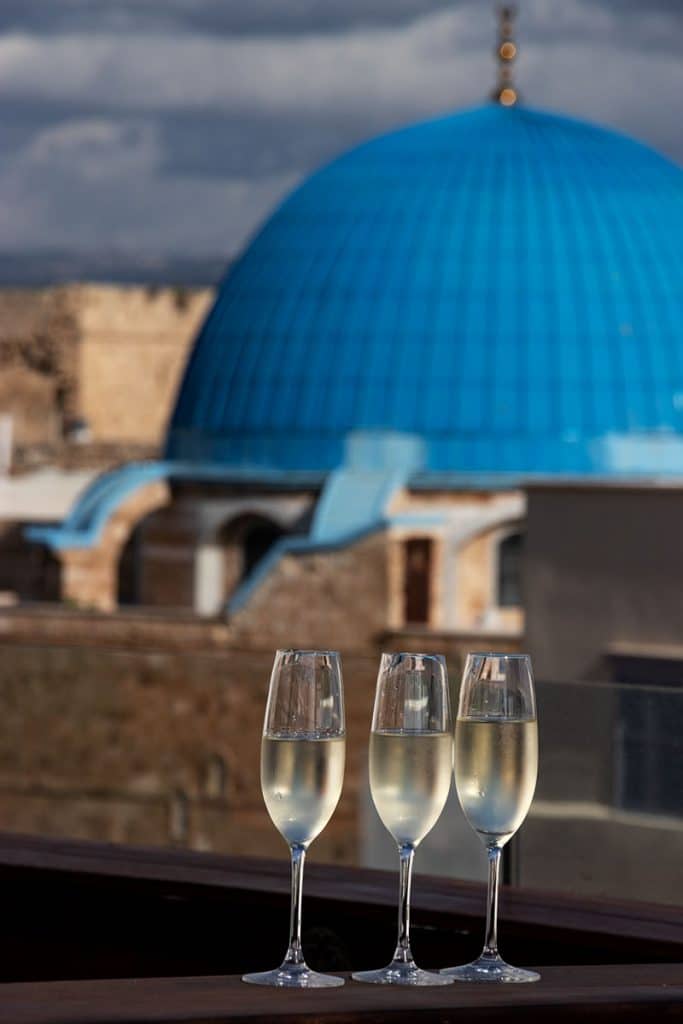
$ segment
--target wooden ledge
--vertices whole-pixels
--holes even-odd
[[[5,1024],[203,1024],[239,1024],[256,1021],[284,1024],[328,1024],[422,1022],[436,1024],[519,1021],[561,1024],[586,1018],[593,1024],[679,1019],[683,1012],[683,966],[646,964],[624,966],[546,967],[538,984],[496,986],[455,984],[447,988],[424,989],[384,988],[348,982],[343,988],[303,992],[265,989],[245,985],[235,976],[12,984],[0,987],[0,1023]]]
[[[238,893],[289,898],[289,867],[285,847],[281,860],[197,852],[183,849],[125,846],[87,841],[0,833],[0,876],[35,871],[47,875],[61,874],[75,883],[84,879],[118,882],[155,882],[171,893],[175,886],[205,891],[205,896]],[[549,931],[579,930],[595,936],[639,939],[671,945],[679,950],[683,960],[683,914],[680,907],[626,900],[579,897],[551,891],[503,887],[501,916],[525,926],[540,926]],[[304,899],[352,906],[396,908],[397,871],[315,864],[315,848],[306,867]],[[485,890],[482,884],[420,874],[418,869],[412,900],[414,911],[481,921]]]
[[[261,1000],[273,1000],[274,993],[238,984],[234,976],[278,965],[285,949],[289,904],[289,874],[286,856],[277,862],[174,850],[119,847],[95,843],[0,835],[0,883],[3,899],[0,921],[0,1020],[104,1021],[247,1020]],[[279,993],[282,1002],[269,1003],[263,1020],[278,1019],[291,1007],[302,1020],[394,1019],[389,1015],[424,998],[424,1011],[440,1021],[448,1008],[502,1007],[510,997],[518,1007],[557,1006],[548,1020],[555,1021],[562,1006],[603,1005],[677,1004],[683,979],[683,920],[679,908],[590,899],[506,887],[501,895],[500,941],[502,953],[515,963],[541,966],[543,984],[498,988],[461,986],[415,992],[346,985],[337,1001],[331,992]],[[311,864],[304,885],[303,946],[312,968],[341,973],[385,963],[395,944],[397,873]],[[484,887],[417,874],[415,881],[412,920],[413,949],[418,963],[430,969],[471,960],[481,949],[484,923]],[[51,1004],[54,1016],[36,1016]],[[314,1008],[334,1007],[329,1018]]]

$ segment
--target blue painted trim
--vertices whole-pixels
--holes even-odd
[[[433,514],[421,515],[417,513],[393,515],[386,524],[392,527],[409,528],[419,528],[426,527],[435,528],[443,525],[446,521],[446,515]]]
[[[326,476],[318,471],[293,473],[278,469],[269,470],[255,467],[237,467],[164,461],[145,463],[130,463],[100,475],[88,485],[75,502],[68,515],[59,526],[27,526],[23,533],[27,540],[45,545],[54,551],[76,548],[87,549],[96,546],[99,542],[107,522],[125,500],[141,487],[153,481],[165,479],[171,482],[261,483],[283,489],[320,488]]]
[[[95,479],[78,498],[63,523],[57,527],[28,526],[24,532],[28,540],[45,544],[55,551],[70,548],[89,548],[95,546],[100,539],[106,523],[125,500],[143,485],[168,476],[168,466],[160,461],[142,464],[132,463],[105,473]]]
[[[329,539],[334,542],[337,536],[349,534],[358,529],[364,529],[367,523],[379,521],[383,518],[385,508],[394,492],[405,484],[405,473],[398,471],[383,473],[360,473],[342,468],[329,476],[316,508],[311,530],[311,539],[316,542],[324,542]]]
[[[319,489],[323,486],[328,473],[320,470],[290,470],[272,467],[252,466],[235,466],[218,463],[197,463],[168,461],[168,477],[171,482],[214,482],[227,484],[246,483],[269,485],[286,490],[305,488]]]
[[[408,527],[438,527],[444,523],[446,517],[437,515],[399,515],[377,519],[366,526],[323,540],[317,540],[308,536],[285,537],[276,543],[256,566],[246,580],[242,582],[226,605],[226,612],[231,615],[241,610],[285,555],[292,554],[299,555],[320,553],[339,550],[358,542],[373,534],[383,531],[393,526]]]

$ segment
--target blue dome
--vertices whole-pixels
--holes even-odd
[[[629,139],[585,123],[526,109],[491,106],[415,125],[361,145],[314,174],[275,211],[227,275],[190,358],[169,431],[167,457],[265,469],[330,471],[343,462],[346,438],[358,431],[387,431],[419,437],[424,450],[424,471],[441,473],[588,474],[683,470],[683,171],[653,151]]]

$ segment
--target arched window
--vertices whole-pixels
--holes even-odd
[[[242,542],[242,579],[246,578],[252,570],[281,536],[283,532],[277,524],[264,519],[256,519],[245,531]]]
[[[217,539],[223,554],[223,574],[222,601],[227,600],[237,587],[252,571],[284,533],[281,527],[273,520],[257,514],[249,513],[239,516],[225,524],[218,533]]]
[[[522,603],[521,584],[521,571],[524,534],[517,532],[503,538],[498,548],[497,583],[497,606],[502,608],[513,607],[521,607]]]

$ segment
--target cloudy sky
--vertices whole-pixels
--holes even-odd
[[[234,253],[275,201],[307,172],[342,149],[381,130],[430,115],[479,103],[493,87],[495,24],[489,0],[0,0],[0,251],[54,248],[83,254],[105,249],[165,256]],[[517,77],[525,102],[590,118],[636,135],[683,163],[683,135],[680,110],[683,87],[683,0],[521,0],[518,35],[521,51]]]

